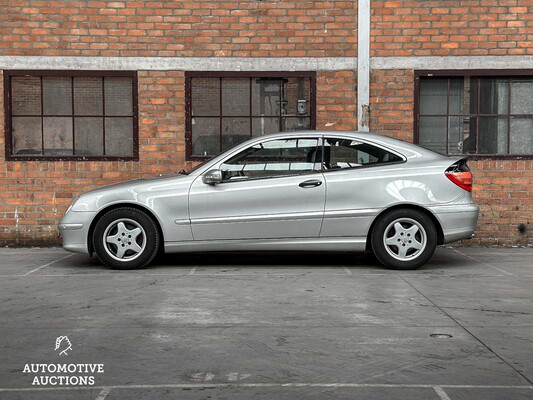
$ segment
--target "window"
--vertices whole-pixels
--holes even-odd
[[[289,139],[271,140],[254,145],[246,149],[233,157],[221,165],[221,170],[223,171],[224,179],[228,181],[242,179],[249,179],[266,178],[280,176],[295,175],[312,172],[317,168],[314,162],[314,157],[318,149],[318,138],[298,138],[296,139]]]
[[[74,73],[70,72],[60,72],[10,71],[5,73],[6,81],[6,105],[7,127],[6,158],[12,159],[134,159],[138,156],[137,143],[137,120],[136,77],[134,73],[113,72],[109,73],[95,72]]]
[[[334,138],[326,138],[324,144],[324,169],[331,170],[353,168],[369,165],[374,165],[386,163],[399,162],[404,161],[401,157],[386,150],[357,140]]]
[[[444,154],[509,155],[533,155],[533,74],[529,76],[472,76],[468,75],[435,77],[429,73],[419,74],[416,136],[420,145]]]
[[[186,124],[187,138],[187,159],[200,159],[215,155],[239,143],[252,137],[276,132],[315,129],[315,72],[283,73],[198,73],[188,72],[186,76],[187,118]]]

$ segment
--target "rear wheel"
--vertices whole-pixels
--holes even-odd
[[[151,217],[143,211],[128,207],[122,207],[110,211],[101,217],[96,224],[93,235],[93,242],[95,251],[99,259],[106,265],[112,268],[125,270],[142,268],[149,264],[157,254],[160,241],[159,230]]]
[[[387,268],[402,270],[415,269],[425,264],[432,256],[435,250],[437,242],[437,234],[436,229],[431,219],[424,213],[416,210],[406,209],[398,209],[387,213],[380,217],[374,226],[371,236],[371,241],[372,249],[377,259]]]

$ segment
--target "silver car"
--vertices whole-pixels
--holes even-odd
[[[105,187],[82,194],[72,202],[59,224],[65,250],[96,255],[106,266],[118,269],[135,269],[147,266],[159,252],[256,251],[371,251],[384,266],[394,269],[412,269],[420,267],[431,258],[437,245],[472,237],[480,209],[471,201],[472,175],[463,158],[443,156],[412,144],[373,134],[354,132],[301,131],[257,137],[237,145],[190,171],[171,176],[137,180]]]

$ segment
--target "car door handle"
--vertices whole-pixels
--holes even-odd
[[[305,188],[314,187],[320,186],[322,183],[322,181],[318,180],[308,180],[299,184],[299,187]]]

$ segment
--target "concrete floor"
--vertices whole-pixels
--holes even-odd
[[[439,248],[432,260],[422,270],[399,272],[385,270],[368,258],[348,254],[208,255],[173,255],[160,258],[153,267],[139,271],[114,271],[103,268],[96,259],[55,249],[0,249],[0,399],[95,399],[99,400],[134,399],[420,399],[452,400],[533,399],[533,249],[481,248]],[[65,364],[104,364],[104,374],[96,374],[94,387],[31,385],[35,375],[65,375],[24,373],[25,364]],[[53,350],[58,336],[68,336],[73,347],[67,356]]]

